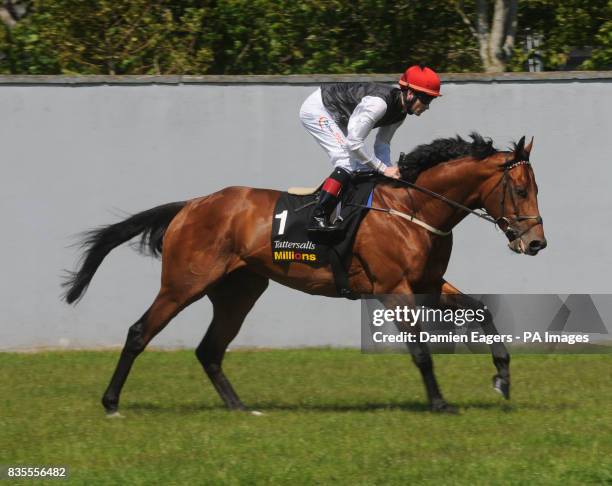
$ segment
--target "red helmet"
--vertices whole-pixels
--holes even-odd
[[[406,70],[399,80],[399,84],[403,87],[409,87],[417,91],[422,92],[434,97],[441,96],[440,91],[440,80],[437,74],[431,69],[427,67],[422,67],[418,65],[413,65]]]

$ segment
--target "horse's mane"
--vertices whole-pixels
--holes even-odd
[[[469,135],[472,140],[471,142],[464,140],[458,135],[454,138],[439,138],[428,144],[423,144],[418,146],[400,160],[399,165],[400,173],[403,180],[415,181],[420,173],[434,166],[444,162],[466,156],[470,156],[476,159],[481,160],[496,153],[498,149],[494,148],[492,139],[486,139],[476,132],[473,132]]]

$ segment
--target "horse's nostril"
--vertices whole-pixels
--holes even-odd
[[[529,244],[529,248],[532,250],[538,250],[542,249],[546,247],[546,242],[544,241],[536,240],[532,240]]]

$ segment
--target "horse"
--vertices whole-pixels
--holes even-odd
[[[246,316],[267,287],[270,279],[291,288],[315,295],[339,297],[331,268],[327,266],[316,268],[297,263],[278,265],[272,261],[271,230],[275,205],[280,193],[276,190],[231,186],[206,196],[162,205],[133,215],[120,222],[86,232],[82,242],[84,250],[77,272],[69,272],[63,283],[66,303],[75,304],[83,296],[98,267],[110,250],[140,235],[140,251],[162,258],[161,288],[147,311],[130,327],[115,370],[102,398],[102,405],[109,416],[118,415],[120,394],[134,361],[152,340],[183,308],[207,295],[213,304],[213,319],[195,353],[204,371],[228,409],[248,411],[224,373],[222,363],[227,348],[239,331]],[[505,234],[511,251],[534,256],[547,245],[537,199],[537,185],[529,158],[534,139],[526,146],[524,136],[507,151],[496,150],[491,140],[472,132],[470,141],[457,137],[440,139],[417,147],[399,161],[401,180],[383,178],[375,188],[372,206],[363,219],[355,237],[348,270],[349,287],[357,294],[390,296],[386,306],[393,305],[393,296],[409,297],[418,294],[433,295],[441,309],[481,309],[483,304],[463,293],[444,278],[453,246],[452,229],[477,208],[483,212],[475,213],[497,224]],[[429,408],[436,412],[455,413],[459,410],[444,399],[435,377],[431,352],[425,343],[412,343],[407,346],[425,384]],[[493,377],[494,389],[510,399],[510,356],[504,344],[496,342],[489,346],[497,373]],[[487,333],[497,333],[491,313],[487,309],[482,327]]]

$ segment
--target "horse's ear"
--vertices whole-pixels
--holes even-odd
[[[534,138],[533,135],[529,143],[524,147],[524,151],[528,158],[532,149],[533,145]]]
[[[516,145],[515,148],[515,154],[517,158],[517,159],[522,157],[524,149],[525,140],[525,136],[523,136]]]

